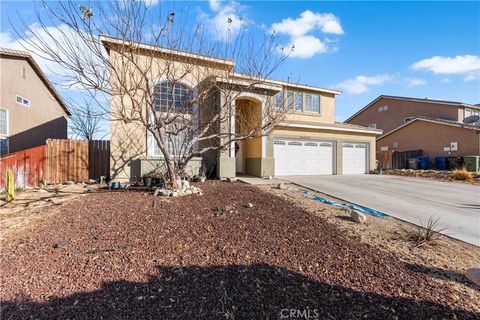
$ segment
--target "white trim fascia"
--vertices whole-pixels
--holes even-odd
[[[257,79],[270,83],[282,86],[292,87],[302,89],[318,92],[330,93],[333,94],[337,95],[341,95],[342,92],[337,90],[328,89],[311,86],[278,80],[270,79],[263,79],[242,74],[238,73],[233,73],[232,77],[236,77],[246,79]]]
[[[379,135],[383,133],[380,131],[376,131],[365,129],[344,128],[328,126],[319,125],[301,124],[295,124],[286,122],[282,122],[278,124],[278,126],[293,127],[301,128],[314,129],[329,130],[334,131],[355,132],[365,133],[369,133]]]
[[[232,84],[242,86],[252,86],[251,82],[246,81],[233,79],[222,77],[215,77],[215,81],[222,83]],[[280,92],[284,89],[280,86],[270,85],[265,83],[261,83],[259,84],[253,84],[254,89],[255,88],[269,90]]]
[[[130,41],[120,39],[112,37],[108,35],[100,35],[99,37],[102,42],[131,46],[135,45],[138,48],[162,53],[190,58],[212,62],[220,64],[227,65],[233,68],[235,64],[234,60],[216,58],[188,52],[177,50],[165,48],[153,45],[151,45]]]

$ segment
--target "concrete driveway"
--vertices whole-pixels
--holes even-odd
[[[442,233],[475,245],[480,246],[480,187],[467,184],[452,182],[443,182],[425,179],[382,175],[339,175],[337,176],[295,176],[281,177],[286,180],[318,191],[346,201],[372,208],[394,217],[419,225],[421,220],[425,225],[430,216],[439,218],[439,227],[447,227]]]

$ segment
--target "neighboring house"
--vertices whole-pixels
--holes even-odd
[[[290,175],[345,174],[364,174],[375,168],[375,140],[377,135],[381,134],[380,130],[355,125],[338,123],[334,121],[335,105],[335,98],[341,92],[317,87],[272,80],[262,84],[262,90],[240,91],[235,101],[237,113],[248,108],[252,112],[262,112],[267,102],[276,99],[296,99],[295,107],[283,122],[278,124],[270,135],[253,140],[238,143],[238,152],[233,144],[231,148],[204,155],[201,159],[193,158],[192,163],[205,162],[208,167],[215,164],[217,177],[221,178],[234,177],[238,174],[245,174],[262,177]],[[111,177],[119,180],[136,179],[152,167],[147,164],[153,161],[162,161],[161,156],[155,144],[151,143],[145,127],[120,121],[111,121]],[[196,68],[205,68],[200,73],[205,75],[205,79],[198,79],[186,76],[181,91],[192,92],[203,80],[212,79],[218,83],[235,83],[240,88],[248,88],[249,77],[233,72],[236,62],[142,44],[134,44],[150,56],[158,54],[159,65],[163,56],[174,61],[181,61],[187,55],[190,63],[195,63]],[[102,35],[102,40],[109,53],[112,64],[119,55],[115,51],[115,44],[122,43],[117,39]],[[218,98],[210,105],[199,108],[220,109],[222,93],[217,91]],[[118,110],[117,98],[112,97],[110,106],[111,114]],[[159,80],[154,86],[168,86],[169,84]],[[142,61],[141,53],[137,53],[138,61]],[[233,125],[227,130],[235,130]],[[183,68],[179,66],[178,73]]]
[[[480,126],[454,121],[428,118],[424,117],[416,117],[416,118],[384,135],[377,140],[377,148],[380,150],[392,150],[399,151],[422,150],[424,155],[428,156],[432,160],[438,156],[455,156],[480,155]]]
[[[457,102],[440,100],[411,98],[407,97],[387,96],[381,95],[344,122],[348,123],[375,127],[383,130],[383,135],[377,139],[377,151],[384,151],[390,150],[399,151],[423,150],[423,154],[433,159],[438,156],[457,156],[480,155],[480,127],[478,122],[464,123],[466,118],[475,120],[474,116],[480,115],[480,106]]]
[[[0,48],[0,131],[1,155],[22,150],[44,144],[48,138],[67,138],[67,118],[71,113],[43,72],[28,52],[10,49]]]

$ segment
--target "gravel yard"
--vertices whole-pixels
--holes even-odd
[[[96,192],[57,206],[55,213],[37,223],[35,228],[4,241],[0,255],[1,303],[2,319],[42,318],[47,319],[167,319],[175,318],[230,319],[276,319],[295,312],[308,312],[311,318],[330,319],[480,319],[480,304],[452,291],[453,286],[425,272],[418,272],[406,254],[400,259],[391,251],[380,248],[373,242],[365,242],[358,233],[338,225],[331,217],[345,215],[344,211],[323,205],[323,215],[308,210],[298,196],[289,196],[282,189],[278,192],[242,184],[213,181],[201,185],[205,195],[176,198],[155,197],[143,191]]]

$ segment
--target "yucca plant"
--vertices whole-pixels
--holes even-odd
[[[439,228],[439,218],[435,219],[432,217],[430,217],[425,226],[421,220],[420,221],[421,226],[417,227],[417,229],[412,233],[411,239],[418,248],[425,245],[433,245],[438,244],[441,236],[441,232],[447,228]]]

